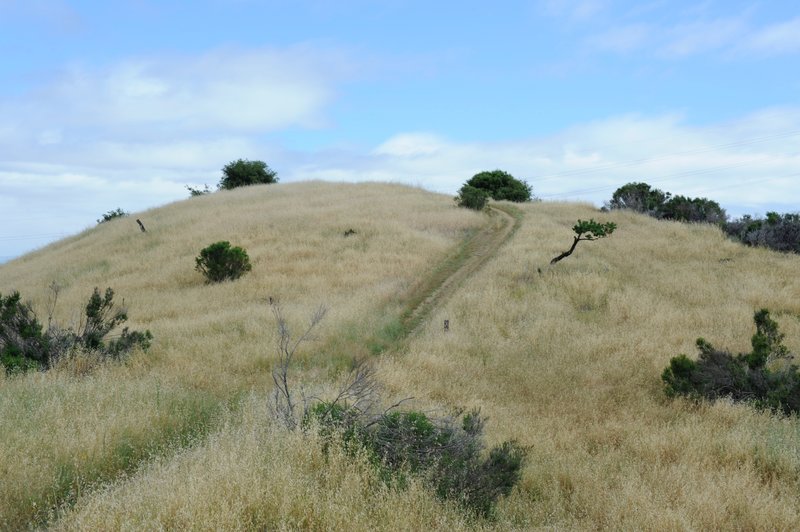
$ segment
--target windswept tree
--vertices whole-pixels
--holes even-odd
[[[571,255],[580,241],[593,241],[611,235],[616,228],[616,224],[612,222],[600,223],[591,219],[588,221],[577,220],[579,221],[573,226],[574,238],[571,248],[550,260],[550,264],[554,264]]]
[[[239,159],[229,163],[222,168],[223,176],[218,185],[219,189],[224,189],[228,190],[239,187],[260,184],[270,184],[278,182],[277,173],[271,169],[267,164],[262,161],[254,161]]]

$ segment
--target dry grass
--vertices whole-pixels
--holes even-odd
[[[300,530],[410,530],[465,528],[466,520],[457,509],[438,504],[420,484],[413,482],[405,490],[394,490],[379,481],[364,457],[346,455],[337,445],[324,454],[322,442],[312,434],[286,431],[271,422],[262,397],[252,396],[238,415],[199,447],[183,450],[168,460],[157,460],[131,479],[126,479],[86,498],[56,528],[63,530]]]
[[[533,449],[521,486],[502,506],[499,527],[615,528],[634,529],[795,529],[800,525],[799,478],[800,474],[800,425],[797,419],[780,419],[737,404],[698,405],[664,399],[659,376],[671,357],[683,351],[695,356],[694,340],[701,335],[720,348],[748,351],[754,310],[766,306],[776,315],[792,351],[800,352],[799,257],[748,249],[727,240],[714,228],[661,222],[627,213],[598,214],[587,207],[555,204],[528,205],[522,228],[496,258],[431,319],[429,328],[403,352],[383,361],[381,377],[396,390],[412,390],[432,404],[478,406],[490,417],[487,432],[498,440],[516,438]],[[617,222],[619,230],[609,239],[579,245],[574,255],[551,268],[546,264],[570,243],[570,228],[576,219],[593,217]],[[439,324],[450,318],[451,331],[444,334]]]
[[[404,492],[387,489],[364,462],[334,452],[326,458],[314,437],[282,431],[269,421],[265,406],[273,331],[262,299],[274,293],[283,299],[289,322],[299,325],[321,301],[333,308],[315,343],[303,352],[304,380],[323,387],[343,364],[336,347],[370,335],[395,316],[417,278],[483,218],[451,207],[450,199],[400,187],[309,184],[271,187],[256,199],[249,190],[195,200],[143,215],[152,234],[138,235],[121,220],[92,231],[108,233],[106,246],[127,238],[105,266],[89,267],[104,256],[93,242],[106,234],[86,235],[1,268],[3,282],[43,299],[45,286],[56,273],[69,285],[71,309],[96,285],[111,285],[127,300],[137,328],[150,327],[158,340],[151,354],[77,378],[67,370],[0,381],[0,409],[15,411],[0,432],[0,516],[26,516],[25,497],[46,494],[58,465],[73,459],[78,472],[89,470],[81,448],[101,449],[96,434],[125,429],[141,438],[139,447],[162,445],[140,469],[102,486],[59,499],[76,500],[51,524],[62,529],[449,529],[797,529],[800,525],[800,422],[725,403],[696,405],[664,398],[659,375],[671,356],[684,352],[694,356],[694,340],[700,335],[722,349],[748,350],[754,310],[767,306],[780,324],[791,351],[800,352],[800,257],[744,248],[727,240],[715,228],[661,222],[627,213],[600,214],[581,204],[533,204],[525,206],[522,227],[488,264],[465,283],[398,352],[376,358],[380,378],[392,395],[415,395],[420,408],[482,407],[491,444],[514,437],[531,449],[521,485],[499,507],[496,522],[467,521],[456,508],[437,502],[417,483]],[[199,248],[223,238],[245,247],[255,262],[249,278],[219,286],[204,286],[191,266]],[[222,419],[192,445],[158,436],[169,429],[148,427],[161,411],[153,406],[156,383],[166,404],[187,404],[184,413],[208,410],[204,419]],[[547,262],[569,246],[576,218],[614,220],[620,228],[608,239],[580,244],[573,255],[551,268]],[[174,406],[162,423],[180,435],[184,414]],[[338,237],[349,226],[359,231],[356,241]],[[113,396],[115,389],[135,397],[134,405]],[[231,205],[243,216],[230,221]],[[240,393],[248,398],[225,408]],[[442,331],[442,320],[450,319],[450,332]]]
[[[455,208],[450,198],[406,187],[390,185],[338,185],[309,183],[240,189],[192,199],[101,225],[0,267],[0,293],[17,289],[46,316],[47,286],[54,280],[63,287],[55,316],[62,324],[75,323],[94,286],[115,288],[117,301],[126,300],[132,329],[150,329],[156,337],[150,352],[80,377],[86,361],[77,361],[55,372],[0,379],[0,528],[16,528],[49,519],[53,504],[72,501],[96,483],[133,469],[145,457],[206,432],[214,424],[216,412],[250,390],[267,390],[274,358],[275,330],[266,301],[271,296],[282,301],[290,323],[300,325],[317,305],[326,304],[331,310],[319,333],[321,345],[334,346],[341,330],[356,338],[379,328],[403,304],[402,296],[469,231],[484,223],[480,215]],[[254,270],[239,281],[208,286],[193,267],[200,249],[221,239],[246,248]],[[325,380],[349,362],[349,354],[332,349],[310,361],[302,358],[308,380]],[[142,218],[149,232],[140,233],[134,217]],[[343,233],[351,227],[357,234],[344,238]]]

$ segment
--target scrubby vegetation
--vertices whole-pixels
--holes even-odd
[[[667,395],[672,396],[681,395],[712,400],[728,398],[738,402],[749,402],[760,408],[766,408],[786,414],[800,413],[800,376],[797,365],[790,363],[791,358],[788,350],[782,343],[784,335],[779,332],[777,323],[772,320],[767,309],[762,309],[754,314],[756,332],[751,339],[752,351],[734,356],[729,352],[716,349],[703,338],[698,338],[696,344],[700,353],[697,362],[682,354],[672,359],[662,375]]]
[[[125,211],[120,208],[115,209],[117,210],[111,210],[103,214],[101,218],[97,220],[98,225],[99,224],[107,222],[117,218],[126,217],[130,215],[130,213]]]
[[[485,453],[483,438],[484,420],[477,409],[462,416],[460,411],[453,416],[433,417],[422,412],[397,410],[404,399],[384,409],[372,366],[366,361],[357,362],[333,399],[325,400],[297,393],[297,384],[290,382],[290,373],[299,345],[308,340],[327,312],[326,307],[318,307],[303,334],[293,338],[279,305],[274,303],[271,308],[278,330],[278,362],[272,373],[274,386],[271,405],[273,416],[288,429],[317,428],[328,437],[335,436],[352,452],[365,452],[384,480],[402,486],[406,475],[421,476],[440,498],[455,500],[475,514],[484,517],[492,516],[497,500],[508,495],[520,479],[526,450],[515,441],[506,441]],[[298,404],[297,394],[302,396],[302,405]]]
[[[674,196],[670,193],[651,188],[647,183],[628,183],[615,191],[611,199],[606,205],[606,209],[629,209],[661,219],[689,222],[701,222],[719,224],[723,224],[727,218],[725,211],[717,202],[706,198],[693,198],[680,195]]]
[[[768,212],[765,218],[746,216],[730,222],[725,225],[725,232],[730,236],[750,246],[766,247],[778,251],[800,253],[800,213],[786,213],[782,215],[776,212]]]
[[[229,163],[222,168],[223,176],[218,185],[218,189],[228,190],[243,186],[262,184],[272,184],[278,182],[277,173],[268,166],[265,162],[256,160],[252,161],[244,159],[239,159]]]
[[[84,316],[77,329],[59,327],[53,319],[53,313],[58,297],[59,287],[53,283],[51,287],[52,297],[47,329],[43,327],[30,303],[22,301],[19,292],[13,292],[4,298],[0,293],[0,364],[10,373],[35,369],[50,369],[60,360],[81,351],[96,355],[103,359],[119,359],[137,347],[147,350],[153,337],[150,331],[140,332],[123,328],[118,337],[108,338],[109,334],[128,319],[127,312],[124,308],[114,309],[113,290],[108,287],[103,295],[95,288],[85,308]]]
[[[248,254],[242,247],[232,245],[227,241],[219,241],[208,246],[200,251],[200,255],[195,260],[196,264],[195,269],[203,274],[209,283],[215,283],[237,279],[252,269]]]

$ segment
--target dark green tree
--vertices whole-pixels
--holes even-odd
[[[616,224],[612,222],[600,223],[591,219],[588,221],[577,220],[579,221],[573,226],[574,238],[572,245],[569,249],[551,260],[549,264],[554,264],[572,254],[576,247],[579,241],[591,241],[611,235],[616,228]]]
[[[271,169],[262,161],[254,161],[239,159],[228,164],[222,168],[223,176],[217,187],[228,190],[239,187],[260,184],[270,184],[278,182],[277,173]]]
[[[526,182],[518,180],[508,173],[499,169],[492,171],[485,171],[474,175],[471,179],[466,182],[466,185],[485,191],[492,199],[499,200],[504,200],[516,202],[523,202],[532,200],[532,191],[530,186]]]

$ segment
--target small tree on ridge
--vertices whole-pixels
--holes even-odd
[[[239,159],[229,163],[222,168],[223,176],[218,185],[219,189],[224,189],[228,190],[239,187],[260,184],[270,184],[278,182],[277,173],[271,169],[262,161],[254,161]]]

